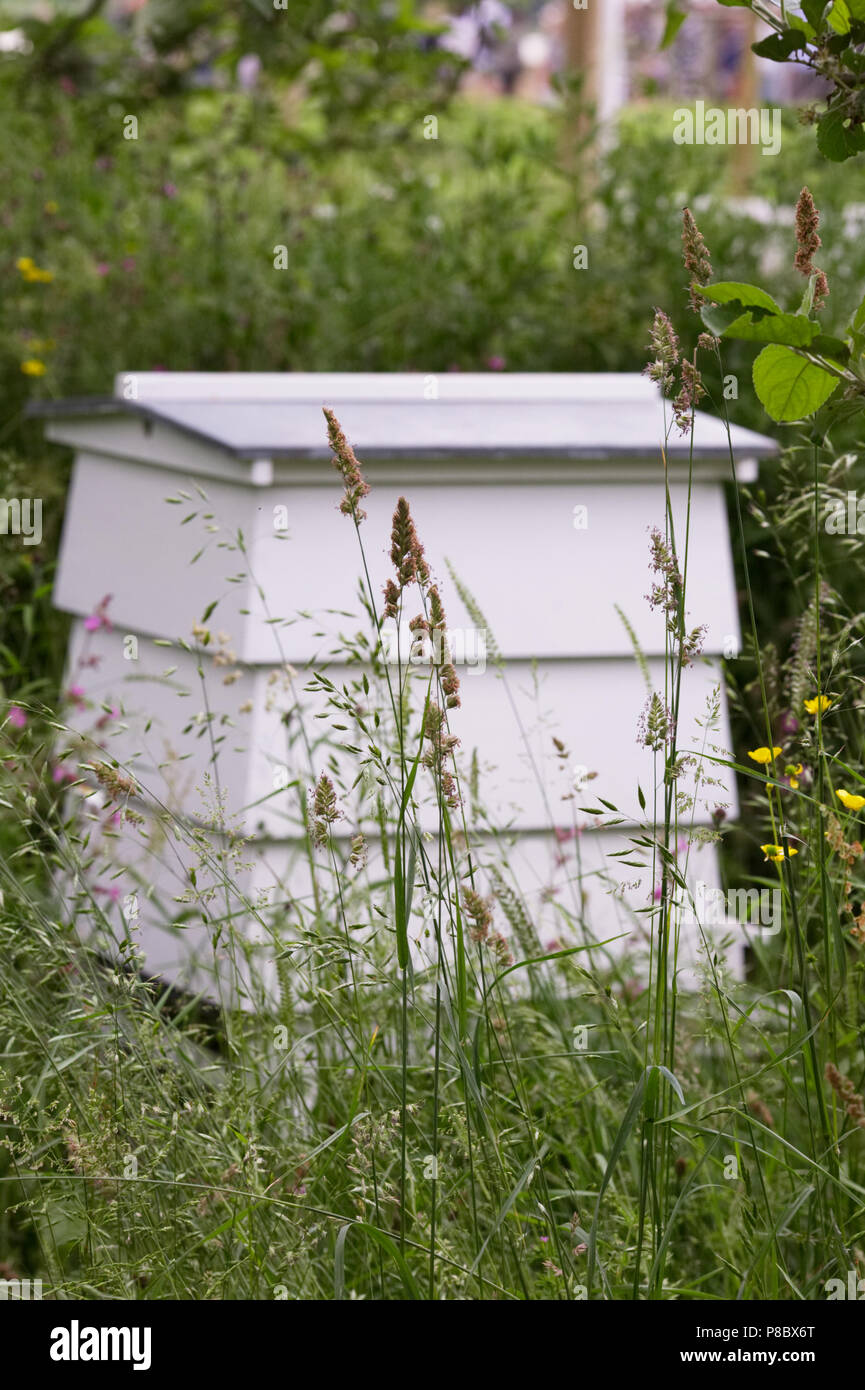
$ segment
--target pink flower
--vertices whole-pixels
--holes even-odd
[[[100,885],[96,885],[93,890],[95,894],[103,895],[108,897],[112,903],[116,903],[120,900],[121,888],[117,885],[112,885],[109,887],[104,887]]]
[[[486,364],[489,369],[495,371],[499,371],[504,370],[506,363],[503,357],[494,355],[487,359]]]
[[[85,618],[83,625],[86,631],[91,632],[96,631],[103,627],[108,631],[112,631],[112,624],[107,615],[107,609],[113,596],[109,594],[104,596],[96,607],[94,613]]]
[[[176,196],[177,190],[176,186],[171,182],[166,182],[162,188],[163,195],[168,198],[172,198]]]
[[[101,261],[96,264],[96,271],[99,276],[103,277],[109,274],[111,268],[109,263]]]
[[[96,728],[100,730],[108,726],[108,724],[115,720],[119,717],[120,712],[118,707],[112,706],[110,711],[104,712],[97,721]]]
[[[126,256],[122,262],[122,269],[129,274],[135,271],[137,262],[134,256]]]
[[[52,769],[52,781],[57,784],[61,784],[65,782],[73,782],[77,780],[75,774],[61,763],[59,763]]]
[[[575,828],[571,827],[555,827],[554,832],[557,843],[562,844],[576,838],[577,832]]]
[[[256,87],[262,66],[261,60],[257,54],[249,53],[241,57],[237,65],[237,79],[239,87],[245,91],[252,91]]]
[[[8,714],[8,721],[11,726],[17,729],[22,729],[26,727],[28,722],[27,714],[19,707],[15,705],[10,707]]]
[[[66,691],[66,699],[81,708],[85,702],[85,692],[82,687],[76,684],[71,684]]]
[[[645,986],[637,979],[631,978],[623,983],[621,991],[623,998],[633,1001],[637,999],[645,990]]]

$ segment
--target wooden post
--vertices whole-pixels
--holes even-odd
[[[595,119],[602,87],[600,53],[602,25],[602,0],[569,0],[565,24],[565,45],[566,77],[580,79],[578,91],[572,99],[566,139],[566,157],[569,165],[579,164],[581,153],[586,147]],[[578,2],[583,8],[576,8]]]
[[[756,16],[749,9],[744,16],[744,48],[740,62],[732,100],[733,106],[746,109],[759,109],[759,83],[755,56],[750,46],[758,39]],[[750,190],[755,170],[755,161],[758,155],[758,147],[749,143],[736,145],[732,154],[731,169],[731,186],[734,195],[745,196]]]

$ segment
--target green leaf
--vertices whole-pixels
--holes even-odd
[[[865,149],[865,132],[861,125],[849,127],[846,124],[847,116],[843,108],[835,108],[824,113],[817,124],[817,144],[819,152],[826,158],[834,162],[842,162]]]
[[[346,1237],[351,1226],[347,1224],[340,1228],[336,1239],[334,1259],[334,1301],[341,1301],[345,1299],[345,1282],[344,1249]]]
[[[495,977],[484,992],[484,1001],[492,990],[499,985],[506,976],[516,971],[535,964],[546,964],[551,961],[577,954],[583,951],[596,949],[629,936],[629,932],[624,932],[602,941],[594,941],[580,946],[563,948],[556,951],[545,952],[542,956],[527,958],[508,967]]]
[[[822,27],[822,18],[826,5],[825,0],[801,0],[801,8],[807,19],[816,31],[820,31]]]
[[[828,111],[819,119],[817,127],[817,146],[820,153],[826,158],[835,162],[842,162],[850,156],[847,148],[847,144],[843,113],[839,111]]]
[[[712,334],[718,337],[722,337],[728,328],[737,322],[742,316],[742,310],[739,304],[727,306],[705,305],[701,310],[701,319]]]
[[[406,835],[402,825],[398,833],[393,876],[395,912],[395,923],[398,964],[403,971],[408,968],[410,956],[409,951],[408,930],[414,886],[417,852],[417,843],[414,831],[411,827],[408,834],[409,855],[407,868],[404,870],[403,857],[406,841]]]
[[[672,45],[687,15],[676,7],[675,0],[669,0],[665,13],[665,26],[659,49],[663,50]]]
[[[844,35],[850,32],[851,22],[851,12],[844,0],[836,0],[827,17],[829,25],[838,33]]]
[[[705,308],[701,315],[705,324],[715,336],[746,341],[783,344],[796,347],[808,347],[819,334],[819,326],[805,317],[785,313],[769,314],[760,311],[737,313],[738,306],[717,308]]]
[[[786,346],[771,344],[761,352],[754,363],[753,378],[756,394],[769,415],[777,422],[787,422],[801,420],[814,414],[830,397],[838,385],[837,378],[793,351]]]
[[[738,321],[728,332],[727,336],[749,341],[772,343],[796,347],[807,347],[818,334],[818,326],[804,317],[785,313],[756,320],[746,317]]]
[[[401,1253],[392,1239],[383,1231],[367,1222],[356,1221],[350,1224],[356,1229],[364,1232],[390,1256],[396,1267],[409,1298],[413,1300],[421,1299],[421,1294],[404,1257]]]
[[[414,877],[417,849],[416,839],[410,829],[410,854],[408,872],[404,877],[403,870],[403,854],[405,843],[405,821],[408,805],[423,749],[423,738],[419,742],[417,754],[402,795],[397,832],[397,842],[394,871],[395,923],[397,943],[398,965],[405,971],[409,962],[408,925],[411,912],[411,904],[414,887]],[[426,720],[429,701],[428,693],[424,709],[424,724]]]
[[[865,21],[865,0],[846,0],[848,10],[853,19],[861,21]]]
[[[524,1166],[516,1184],[511,1190],[499,1211],[496,1220],[480,1248],[471,1267],[472,1274],[476,1271],[488,1246],[497,1234],[507,1216],[521,1193],[526,1187],[545,1156],[549,1144],[544,1143],[537,1154],[531,1156]]]
[[[738,282],[716,282],[701,286],[695,286],[696,291],[708,300],[720,304],[735,302],[747,307],[754,306],[761,307],[775,313],[781,314],[780,307],[767,292],[756,286]]]
[[[680,1084],[675,1075],[664,1066],[658,1066],[658,1071],[668,1082],[676,1094],[681,1104],[685,1105],[685,1098]]]
[[[835,360],[843,364],[850,359],[850,349],[847,343],[838,337],[818,333],[809,345],[811,352],[827,358]]]
[[[639,1078],[613,1144],[599,1189],[589,1236],[588,1281],[590,1287],[597,1257],[597,1241],[600,1215],[603,1198],[628,1139],[645,1105],[649,1115],[647,1103],[656,1094],[659,1075],[663,1076],[683,1104],[684,1099],[680,1084],[672,1073],[665,1066],[649,1065]]]
[[[800,29],[786,29],[779,33],[773,34],[762,40],[751,45],[752,51],[759,56],[778,62],[784,62],[788,60],[792,52],[807,47],[807,35]]]
[[[598,1192],[588,1244],[588,1283],[590,1288],[597,1256],[597,1239],[602,1201],[607,1187],[611,1179],[619,1158],[638,1119],[642,1108],[647,1078],[652,1074],[653,1068],[648,1068],[640,1075],[612,1146]]]

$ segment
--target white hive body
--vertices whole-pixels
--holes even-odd
[[[316,671],[338,688],[361,677],[364,648],[344,649],[370,627],[358,595],[362,566],[354,524],[339,511],[341,481],[331,466],[322,406],[334,408],[371,484],[362,531],[375,594],[390,576],[389,540],[394,503],[405,495],[445,605],[462,691],[451,721],[465,771],[465,809],[481,869],[506,857],[541,940],[560,938],[563,906],[617,954],[647,935],[653,873],[618,863],[636,824],[663,798],[662,765],[636,738],[648,684],[664,692],[665,620],[648,605],[650,529],[665,530],[664,409],[654,386],[640,376],[570,375],[129,374],[118,378],[115,398],[50,406],[48,434],[76,451],[54,602],[73,616],[68,679],[84,692],[69,721],[86,729],[109,708],[100,736],[107,758],[130,770],[146,792],[145,819],[162,806],[182,824],[208,820],[208,798],[249,835],[235,881],[254,900],[289,903],[309,892],[299,807],[308,783],[331,765],[350,788],[357,772],[331,726]],[[719,659],[738,650],[739,626],[724,491],[731,474],[727,436],[718,420],[697,415],[691,473],[687,598],[689,625],[706,624],[703,656],[684,672],[679,747],[710,754],[730,747]],[[163,837],[158,854],[140,829],[114,835],[105,852],[128,867],[110,897],[137,893],[148,970],[198,984],[194,959],[212,949],[188,883],[192,852],[182,833]],[[719,882],[715,845],[697,843],[717,804],[736,816],[735,787],[712,768],[719,785],[704,786],[683,821],[690,880],[712,886]],[[666,479],[679,549],[685,535],[689,480],[688,440],[670,437]],[[751,479],[773,442],[735,427],[731,445],[739,478]],[[600,797],[619,808],[620,824],[606,829],[587,811]],[[193,628],[202,622],[215,635],[207,648],[196,647]],[[420,815],[432,845],[437,824],[432,806]],[[106,594],[111,628],[91,617]],[[694,960],[697,929],[683,943],[682,960]],[[484,616],[466,611],[453,575]],[[257,921],[240,913],[237,924],[254,938]],[[427,668],[420,661],[412,674],[420,692]],[[271,942],[262,951],[261,970],[271,969]],[[352,832],[349,815],[335,834]]]

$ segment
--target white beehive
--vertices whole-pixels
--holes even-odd
[[[451,720],[467,764],[476,750],[486,815],[510,834],[510,860],[543,938],[561,935],[556,903],[580,863],[586,917],[596,938],[641,931],[631,909],[651,900],[652,883],[608,857],[628,843],[629,823],[640,819],[638,783],[650,809],[662,769],[637,741],[637,720],[648,693],[632,641],[644,652],[654,688],[664,692],[664,621],[649,608],[649,530],[665,527],[664,408],[654,385],[637,375],[151,374],[121,375],[114,398],[55,403],[44,408],[49,436],[76,450],[54,602],[74,617],[68,675],[89,700],[118,710],[105,724],[105,748],[159,803],[182,816],[199,817],[216,731],[220,790],[254,839],[243,887],[272,891],[298,844],[278,778],[307,781],[326,766],[328,749],[293,741],[282,716],[297,698],[311,716],[322,709],[321,698],[305,692],[312,671],[323,668],[337,687],[349,673],[337,639],[362,627],[358,588],[361,565],[354,526],[339,510],[341,482],[331,465],[322,406],[334,408],[372,486],[362,529],[375,591],[390,577],[389,540],[394,502],[405,494],[444,600],[457,651],[465,644],[461,706]],[[698,413],[694,436],[687,582],[689,625],[706,624],[705,656],[685,672],[679,747],[730,747],[722,689],[717,732],[700,725],[720,679],[719,657],[738,651],[739,625],[723,486],[731,478],[728,440],[720,421]],[[178,914],[188,866],[178,849],[155,865],[138,862],[139,881],[151,887],[142,934],[150,969],[182,978],[203,941],[193,922],[180,932],[158,926]],[[674,433],[666,450],[666,475],[680,548],[685,536],[689,441]],[[212,655],[163,645],[184,640],[215,601],[206,626],[229,635],[231,685]],[[733,427],[732,446],[738,478],[753,479],[758,458],[776,450],[770,439]],[[477,602],[506,667],[485,660],[446,563]],[[736,814],[735,787],[714,786],[691,813],[694,826],[708,825],[713,802]],[[716,849],[710,843],[689,851],[689,877],[717,883]],[[620,808],[625,823],[609,831],[576,809],[600,797]],[[285,704],[276,675],[288,664],[299,674]],[[111,629],[86,621],[109,593]],[[84,728],[95,714],[81,707],[71,717]],[[598,775],[574,797],[581,770]],[[132,892],[132,862],[121,891]]]

